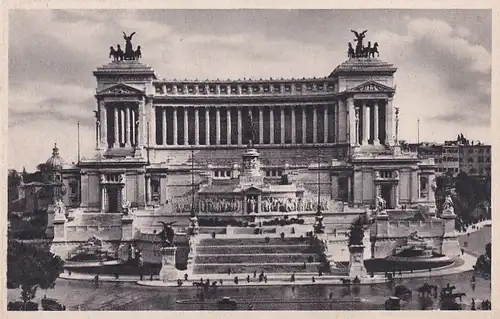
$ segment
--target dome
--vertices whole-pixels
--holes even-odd
[[[61,170],[63,166],[64,162],[62,158],[59,155],[59,150],[57,146],[57,144],[54,144],[52,155],[46,162],[47,168],[49,168],[53,170]]]

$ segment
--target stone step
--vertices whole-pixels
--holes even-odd
[[[307,238],[301,239],[297,237],[293,237],[287,238],[282,239],[278,237],[274,237],[269,238],[269,243],[266,243],[265,236],[254,236],[256,237],[238,238],[209,238],[201,239],[198,245],[199,247],[207,246],[233,246],[238,245],[243,246],[266,245],[266,244],[273,245],[286,245],[307,244],[308,242]]]
[[[219,263],[224,264],[232,263],[236,264],[255,263],[261,264],[264,263],[272,263],[281,264],[294,263],[315,262],[319,262],[319,256],[316,254],[304,254],[300,253],[296,254],[284,253],[286,254],[248,254],[218,255],[214,254],[210,255],[197,255],[195,258],[195,265]]]
[[[219,263],[215,264],[194,264],[193,274],[211,274],[209,273],[220,274],[227,273],[229,268],[231,268],[231,272],[237,274],[245,273],[246,274],[253,273],[254,271],[268,273],[268,272],[279,273],[283,273],[318,272],[318,269],[321,265],[321,263],[306,263],[306,268],[303,267],[303,263],[249,263],[242,264],[228,263],[222,264]]]
[[[238,245],[232,246],[227,245],[223,246],[199,246],[195,249],[197,254],[217,254],[221,255],[228,254],[256,254],[260,253],[264,254],[281,253],[314,253],[313,248],[309,245],[262,245],[244,246]]]

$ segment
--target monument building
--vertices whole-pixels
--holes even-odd
[[[399,109],[392,103],[395,94],[394,75],[398,68],[375,57],[377,45],[362,46],[364,34],[356,34],[358,45],[355,50],[350,46],[347,60],[321,78],[282,79],[196,80],[159,79],[152,67],[141,62],[140,47],[134,51],[131,44],[132,36],[125,36],[126,51],[111,49],[112,61],[96,69],[95,156],[82,159],[77,165],[61,175],[67,185],[79,184],[78,203],[66,196],[62,199],[69,211],[63,234],[66,242],[84,240],[93,233],[105,240],[120,241],[133,239],[137,231],[151,234],[160,221],[176,220],[187,225],[189,216],[246,219],[254,222],[256,216],[274,216],[287,214],[306,218],[321,210],[326,225],[334,224],[347,215],[356,217],[375,205],[377,197],[385,202],[387,210],[410,210],[425,206],[432,212],[435,208],[434,190],[435,166],[433,159],[419,159],[416,153],[403,152],[398,144]]]

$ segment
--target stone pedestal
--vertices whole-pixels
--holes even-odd
[[[129,241],[133,240],[134,235],[133,230],[133,222],[134,220],[133,216],[129,215],[124,215],[122,218],[122,241]]]
[[[54,215],[52,223],[53,223],[53,237],[54,241],[66,241],[66,224],[67,220],[65,216],[61,214],[57,214],[55,215]]]
[[[349,245],[350,259],[348,269],[348,276],[352,278],[356,277],[361,278],[366,277],[366,269],[364,265],[364,251],[365,245]]]
[[[162,258],[162,267],[159,273],[159,279],[165,282],[170,281],[176,281],[178,278],[177,274],[177,270],[175,266],[176,253],[177,247],[163,247],[160,249]]]
[[[441,215],[441,219],[443,220],[443,235],[441,249],[441,253],[449,257],[458,257],[461,255],[460,246],[458,239],[458,235],[455,226],[456,215],[452,206],[451,208],[444,210]]]
[[[47,210],[47,226],[45,232],[47,238],[54,238],[54,205],[49,205],[48,209]]]

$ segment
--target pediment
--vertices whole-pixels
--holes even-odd
[[[242,190],[243,193],[262,193],[262,189],[256,186],[252,185],[251,185],[247,187]]]
[[[97,95],[114,95],[112,96],[121,95],[141,95],[145,92],[129,85],[123,83],[119,83],[119,84],[114,85],[103,90],[97,93]]]
[[[371,92],[369,93],[376,92],[386,92],[391,93],[395,92],[395,89],[380,83],[373,81],[369,81],[364,83],[353,88],[347,90],[347,91],[352,92]]]

